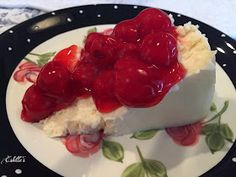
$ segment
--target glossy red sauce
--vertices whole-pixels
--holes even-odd
[[[45,118],[53,112],[64,108],[72,103],[76,97],[83,96],[92,96],[98,110],[105,113],[113,111],[122,105],[130,107],[137,107],[141,108],[153,106],[159,103],[169,91],[171,87],[180,81],[185,75],[185,69],[178,63],[177,56],[178,54],[175,28],[172,24],[167,14],[157,9],[149,8],[138,14],[135,18],[123,21],[117,24],[111,33],[98,33],[94,32],[89,34],[85,42],[85,46],[81,53],[80,59],[76,54],[79,49],[74,45],[59,52],[52,61],[44,66],[38,76],[36,84],[30,87],[27,91],[22,102],[23,106],[22,119],[31,122],[35,122]]]

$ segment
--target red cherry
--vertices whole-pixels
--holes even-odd
[[[177,62],[176,63],[172,65],[168,68],[167,67],[164,71],[163,69],[163,73],[165,76],[163,79],[163,80],[165,84],[165,86],[170,88],[181,80],[183,79],[186,74],[186,70],[182,65]]]
[[[96,36],[91,43],[91,45],[89,44],[90,47],[87,47],[86,49],[92,56],[96,58],[96,63],[99,65],[103,65],[103,67],[110,66],[114,64],[117,59],[118,50],[119,46],[119,42],[114,38],[113,37],[100,34]]]
[[[101,73],[99,75],[95,81],[93,86],[92,95],[97,108],[100,112],[105,113],[111,112],[120,107],[121,105],[119,101],[117,99],[114,94],[114,74],[112,70],[107,70],[109,71],[104,71]]]
[[[84,47],[86,51],[90,51],[91,46],[94,40],[96,40],[98,38],[103,37],[103,34],[95,32],[90,32],[92,33],[89,33],[86,39],[85,43],[85,47]]]
[[[76,83],[79,87],[78,92],[80,95],[82,92],[83,96],[84,94],[88,94],[91,90],[93,83],[96,78],[99,71],[97,66],[95,64],[90,57],[91,56],[86,56],[86,58],[82,58],[81,62],[78,64],[75,70],[72,75],[72,76]]]
[[[57,103],[56,110],[57,111],[58,111],[67,107],[71,105],[75,100],[77,96],[78,95],[76,95],[74,90],[71,90],[73,91],[67,93],[63,98],[63,96],[59,98],[57,98],[56,103]],[[76,86],[75,87],[76,89]]]
[[[119,101],[123,104],[127,106],[134,107],[149,107],[159,103],[167,92],[164,87],[162,80],[162,74],[156,66],[152,65],[148,65],[144,63],[136,58],[132,57],[128,57],[120,60],[119,59],[115,65],[115,74],[116,78],[115,83],[115,93]]]
[[[170,33],[176,40],[178,36],[177,30],[176,32],[176,27],[175,26],[171,26],[173,27],[167,32]]]
[[[123,21],[122,21],[116,25],[113,31],[112,35],[120,39],[124,42],[130,42],[135,43],[137,42],[139,38],[138,29],[138,25],[135,19],[131,19]]]
[[[157,32],[159,33],[153,33],[148,35],[144,38],[140,47],[140,53],[142,60],[150,64],[153,64],[158,66],[162,65],[164,66],[168,66],[172,63],[176,62],[177,60],[177,42],[176,40],[171,34],[162,32]]]
[[[40,88],[41,89],[49,95],[57,97],[63,97],[68,92],[69,92],[72,86],[70,75],[69,71],[59,62],[55,61],[52,61],[44,65],[39,74],[37,80],[37,84]]]
[[[139,30],[140,34],[142,38],[146,35],[153,32],[166,31],[172,30],[171,29],[171,25],[172,27],[171,21],[166,13],[158,9],[154,8],[148,8],[139,13],[135,19],[138,21],[140,29]]]
[[[42,91],[44,91],[45,95],[55,98],[57,102],[57,106],[56,110],[59,110],[64,108],[70,105],[76,98],[76,93],[75,95],[76,87],[71,79],[71,75],[70,73],[60,62],[56,61],[52,61],[48,63],[41,69],[41,70],[38,76],[36,84],[37,84]]]
[[[56,100],[43,94],[43,92],[35,85],[33,85],[27,89],[23,98],[22,103],[23,109],[21,114],[21,118],[25,121],[30,122],[37,122],[47,117],[53,113],[56,107]]]
[[[118,54],[118,58],[123,58],[127,56],[137,56],[139,52],[138,49],[137,45],[132,43],[121,43],[120,46]]]
[[[57,53],[53,60],[56,61],[60,62],[62,64],[71,72],[73,72],[76,65],[79,60],[80,49],[75,45],[73,45],[69,47],[64,49]]]

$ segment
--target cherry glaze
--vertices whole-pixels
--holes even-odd
[[[24,121],[31,122],[36,122],[48,116],[54,112],[56,108],[56,100],[43,94],[43,93],[40,88],[36,85],[32,85],[32,86],[28,88],[26,92],[22,101],[23,109],[21,115],[21,116]]]
[[[27,121],[34,122],[43,119],[54,111],[59,110],[68,106],[78,97],[91,95],[92,96],[97,108],[101,112],[111,112],[121,106],[136,107],[141,107],[141,108],[153,106],[159,103],[169,91],[172,86],[180,81],[184,77],[186,72],[182,65],[178,62],[177,57],[178,53],[176,40],[177,36],[175,29],[166,13],[160,10],[154,8],[150,8],[144,10],[134,18],[120,22],[114,28],[113,33],[100,33],[94,32],[89,34],[85,41],[85,46],[81,53],[79,60],[78,57],[78,47],[73,45],[59,52],[52,61],[45,65],[39,74],[36,85],[27,90],[22,102],[23,106],[22,119]],[[58,75],[51,75],[52,71]]]

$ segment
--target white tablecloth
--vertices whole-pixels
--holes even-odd
[[[192,17],[196,19],[204,22],[222,31],[230,36],[236,40],[236,0],[175,0],[116,0],[99,0],[101,1],[95,0],[0,0],[0,7],[32,7],[41,9],[44,12],[68,7],[73,6],[89,4],[104,3],[114,3],[119,4],[117,3],[130,4],[136,4],[157,7],[176,12]],[[17,19],[14,19],[14,15],[12,18],[17,22],[15,23],[20,22],[28,18],[38,15],[38,12],[33,12],[36,14],[28,13],[28,15],[22,14],[21,17],[17,17]],[[12,16],[18,12],[15,8],[11,14]],[[7,29],[3,27],[2,29],[4,30]],[[11,18],[9,14],[8,18]],[[1,15],[1,8],[0,13]]]

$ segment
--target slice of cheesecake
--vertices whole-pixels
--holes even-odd
[[[155,129],[182,125],[196,122],[205,118],[212,102],[215,88],[215,51],[211,51],[211,50],[206,37],[198,30],[198,26],[195,26],[190,23],[188,23],[177,27],[178,39],[178,60],[184,67],[187,71],[187,73],[183,79],[177,84],[172,87],[168,93],[159,104],[148,108],[131,108],[123,106],[110,113],[101,113],[97,110],[92,98],[85,99],[81,99],[76,102],[70,107],[59,111],[50,116],[46,119],[41,121],[43,125],[43,130],[51,137],[64,136],[68,134],[76,134],[94,132],[103,129],[106,134],[113,135],[121,135],[130,133],[141,130]]]
[[[197,26],[188,23],[182,26],[175,27],[169,16],[162,11],[152,8],[143,11],[134,18],[120,22],[114,28],[112,34],[107,34],[95,32],[89,34],[86,39],[84,48],[80,50],[74,45],[60,51],[54,58],[42,68],[35,84],[27,90],[22,101],[23,108],[21,118],[29,122],[40,122],[45,132],[51,137],[66,136],[70,134],[86,134],[103,130],[106,135],[122,135],[142,130],[165,128],[172,126],[178,126],[196,122],[203,119],[207,114],[213,98],[215,85],[215,52],[211,50],[206,37],[199,31]]]

